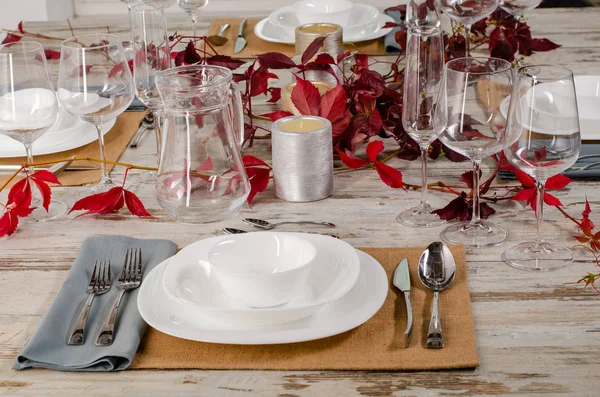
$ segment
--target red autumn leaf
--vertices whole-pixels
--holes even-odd
[[[376,162],[378,154],[382,152],[384,149],[384,144],[381,140],[376,140],[371,142],[367,145],[366,152],[367,156],[372,162]]]
[[[381,129],[382,125],[383,125],[383,121],[379,112],[380,111],[374,110],[369,117],[368,126],[369,124],[369,131],[371,135],[377,135]]]
[[[301,115],[309,115],[318,116],[319,114],[320,94],[316,86],[309,81],[297,77],[296,82],[291,94],[291,98],[292,102]]]
[[[24,37],[15,34],[9,33],[7,33],[1,44],[5,44],[14,43],[19,41]]]
[[[322,46],[327,36],[322,36],[314,39],[307,47],[303,53],[301,59],[301,64],[305,64],[311,60],[317,53]]]
[[[278,101],[281,97],[281,88],[277,87],[273,87],[268,89],[268,90],[271,94],[271,96],[267,101],[267,102],[272,103],[274,103]]]
[[[466,221],[469,217],[470,212],[468,202],[466,198],[467,196],[465,192],[461,192],[461,195],[451,201],[443,208],[432,211],[432,213],[438,215],[442,219],[448,221],[456,219],[460,221]]]
[[[250,96],[252,97],[257,96],[262,94],[266,95],[268,87],[268,79],[273,78],[277,80],[278,76],[268,71],[268,68],[261,67],[252,74],[250,81]]]
[[[368,62],[369,58],[366,54],[362,54],[358,53],[354,55],[356,66],[355,64],[357,72],[362,72],[363,70],[367,70],[369,66]]]
[[[175,53],[175,57],[174,58],[176,67],[177,66],[181,66],[184,64],[185,52],[186,51],[182,51]]]
[[[193,64],[200,62],[202,58],[201,57],[196,50],[194,44],[192,40],[190,40],[190,41],[186,47],[183,58],[183,60],[185,63],[190,65]]]
[[[69,213],[80,210],[85,210],[86,212],[77,217],[89,214],[105,214],[117,211],[124,206],[123,190],[124,190],[122,186],[117,186],[105,192],[96,194],[80,199],[74,204]]]
[[[274,52],[270,52],[256,56],[259,60],[261,65],[267,68],[272,69],[288,69],[293,68],[297,66],[290,57],[280,53]]]
[[[216,55],[206,59],[206,63],[210,65],[220,66],[225,67],[231,70],[235,70],[245,63],[244,62],[230,57],[231,56],[220,55]]]
[[[332,123],[332,135],[334,142],[337,142],[339,139],[348,128],[350,124],[352,117],[352,113],[346,109],[342,117],[336,121]]]
[[[381,74],[375,71],[370,70],[366,70],[361,73],[360,77],[355,86],[358,93],[361,94],[365,94],[370,96],[377,97],[381,96],[384,92],[386,88],[385,85],[385,80]]]
[[[280,111],[270,112],[272,113],[263,114],[260,116],[266,117],[274,121],[278,120],[278,119],[286,117],[293,116],[293,114],[287,111],[286,111],[278,110]]]
[[[32,174],[30,177],[34,182],[38,188],[42,197],[43,207],[48,211],[51,200],[51,190],[47,183],[61,185],[56,175],[48,171],[44,170],[40,170]]]
[[[0,237],[12,235],[15,231],[18,225],[18,217],[13,212],[9,210],[5,210],[0,219]]]
[[[530,49],[534,51],[549,51],[560,47],[561,46],[549,40],[544,38],[540,39],[535,39],[535,38],[531,40],[530,45]]]
[[[548,179],[545,184],[545,189],[550,190],[560,190],[562,189],[572,182],[573,180],[561,174],[558,174]]]
[[[44,53],[47,60],[56,60],[60,59],[60,52],[55,50],[46,49],[45,51],[44,49]]]
[[[125,71],[125,64],[122,62],[116,65],[110,70],[109,75],[108,77],[111,78],[115,76],[119,73],[121,73],[124,69]]]
[[[332,65],[336,64],[336,62],[329,53],[321,53],[315,58],[314,62],[317,64],[326,65]]]
[[[381,179],[384,183],[390,187],[395,188],[404,188],[403,181],[402,172],[379,161],[375,161],[374,164],[379,175]]]
[[[141,217],[151,217],[151,214],[148,213],[140,199],[133,193],[127,190],[123,190],[124,194],[125,202],[128,208],[132,214]]]
[[[334,122],[342,117],[346,108],[346,104],[347,98],[346,93],[342,85],[338,85],[330,90],[326,92],[323,96],[321,100],[320,111],[319,113],[320,117],[326,118],[333,123]]]
[[[245,155],[242,160],[243,160],[243,163],[244,167],[249,167],[264,166],[270,168],[271,168],[267,163],[260,159],[254,156],[249,155]]]
[[[340,156],[341,161],[348,167],[354,169],[362,168],[362,167],[366,166],[369,162],[366,160],[356,157],[351,153],[347,151],[342,151],[338,149],[338,153]]]
[[[17,28],[20,33],[25,34],[25,32],[23,28],[23,21],[20,21]]]
[[[74,69],[72,73],[72,77],[81,77],[90,73],[91,68],[92,70],[93,65],[85,65],[85,67],[84,69],[84,65],[80,65]],[[85,70],[85,74],[84,72]]]
[[[254,198],[257,193],[262,193],[267,187],[269,182],[270,170],[271,169],[254,167],[250,167],[245,169],[251,186],[251,190],[247,199],[248,204],[250,204]]]
[[[589,214],[591,213],[591,209],[587,198],[586,196],[586,201],[584,210],[582,213],[582,218],[580,223],[580,227],[583,233],[587,235],[590,235],[592,230],[595,226],[593,222],[589,219]]]

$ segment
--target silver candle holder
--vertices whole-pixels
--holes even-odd
[[[294,202],[308,202],[321,200],[330,196],[333,192],[332,128],[330,121],[324,118],[313,116],[293,116],[280,119],[273,123],[272,130],[272,161],[275,195],[284,200]]]
[[[343,28],[339,25],[328,23],[311,23],[299,26],[295,30],[295,46],[296,54],[299,55],[303,54],[306,49],[316,38],[326,36],[321,49],[318,53],[329,53],[336,60],[338,55],[343,53]]]

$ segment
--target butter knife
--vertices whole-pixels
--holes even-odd
[[[403,292],[407,311],[407,322],[404,334],[405,338],[405,348],[409,346],[412,331],[413,317],[410,295],[410,277],[408,263],[407,259],[405,257],[396,267],[393,278],[393,285]]]
[[[245,26],[247,22],[247,18],[244,18],[241,23],[239,29],[238,33],[238,37],[236,41],[234,50],[234,54],[237,54],[243,50],[247,43],[246,39],[243,37],[243,33]]]

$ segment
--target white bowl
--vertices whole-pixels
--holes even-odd
[[[208,252],[208,262],[213,270],[216,278],[226,294],[243,304],[250,307],[271,307],[285,304],[302,290],[306,285],[306,280],[312,264],[317,254],[316,248],[309,242],[297,236],[284,233],[266,232],[260,232],[230,236],[226,239],[215,244]]]
[[[312,0],[302,0],[297,2],[293,5],[296,10],[296,14],[299,22],[301,25],[311,23],[328,23],[337,24],[343,26],[348,24],[352,10],[354,6],[353,2],[349,0],[322,0],[318,1]]]

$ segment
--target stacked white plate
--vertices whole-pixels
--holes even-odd
[[[349,0],[324,0],[320,1],[310,0],[301,0],[290,6],[281,7],[272,13],[269,17],[262,20],[256,25],[254,30],[256,36],[266,41],[278,43],[295,44],[295,30],[297,26],[309,23],[332,23],[341,25],[343,29],[343,42],[357,42],[371,40],[384,36],[392,30],[388,28],[384,30],[383,26],[388,22],[393,22],[392,18],[379,12],[378,8],[365,4],[356,4]]]
[[[219,236],[199,241],[186,247],[173,257],[160,264],[146,276],[138,294],[138,306],[140,314],[149,325],[162,332],[173,336],[197,341],[232,344],[274,344],[299,342],[323,338],[345,332],[362,324],[374,315],[382,306],[388,293],[388,280],[385,272],[379,263],[367,254],[355,250],[348,244],[332,237],[314,234],[290,233],[278,233],[302,239],[316,248],[316,255],[311,263],[310,270],[301,291],[286,303],[275,307],[249,307],[225,293],[220,280],[207,262],[213,246],[230,244],[237,236]],[[248,233],[266,237],[269,232]],[[265,247],[256,245],[256,253]]]

